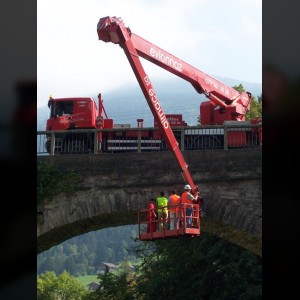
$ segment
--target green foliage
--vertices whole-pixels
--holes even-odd
[[[136,260],[135,254],[129,252],[134,243],[131,236],[136,235],[137,229],[137,225],[129,225],[125,226],[121,226],[94,231],[75,237],[66,241],[61,244],[39,254],[37,261],[37,274],[43,273],[46,271],[53,271],[57,276],[65,270],[74,276],[85,275],[91,275],[96,274],[97,270],[102,266],[102,262],[108,262],[116,264],[123,261]]]
[[[37,203],[39,206],[44,200],[48,201],[52,200],[54,196],[60,193],[66,193],[70,196],[76,189],[76,185],[80,176],[74,172],[70,172],[62,171],[52,165],[45,164],[38,161],[37,166]]]
[[[135,250],[140,254],[144,253],[143,261],[137,269],[136,274],[129,277],[129,272],[125,268],[123,273],[115,274],[107,273],[99,277],[101,288],[94,293],[92,299],[165,299],[169,298],[176,299],[261,299],[262,294],[261,285],[261,258],[252,254],[246,250],[214,236],[202,234],[199,238],[185,238],[152,242],[141,242]]]
[[[245,118],[247,120],[251,120],[260,117],[262,117],[262,95],[258,97],[257,100],[253,96],[251,99],[250,110],[246,113]],[[245,90],[242,84],[240,84],[237,86],[232,87],[239,92],[245,92]]]
[[[237,85],[233,86],[233,90],[234,89],[240,93],[245,92],[245,90],[242,84]]]
[[[134,299],[143,300],[172,298],[176,299],[261,299],[262,291],[261,285],[262,281],[261,257],[255,255],[241,247],[212,235],[202,233],[200,237],[194,238],[182,238],[149,242],[141,242],[136,240],[130,250],[140,259],[139,264],[135,263],[136,271],[132,270],[127,262],[121,263],[117,271],[97,275],[100,288],[93,292],[89,292],[76,299],[94,300],[98,299],[125,300]],[[38,278],[38,299],[54,299],[52,294],[64,296],[66,292],[60,292],[64,286],[72,284],[67,275],[56,277],[61,279],[61,284],[55,284],[56,276],[54,272],[46,272],[47,276],[42,273]],[[98,266],[103,260],[97,257],[99,250],[94,250],[96,254],[89,253],[88,242],[85,237],[76,247],[60,245],[59,249],[50,249],[64,256],[64,248],[70,254],[69,258],[82,263],[88,259],[88,254]],[[80,253],[84,248],[87,252],[82,255]],[[97,244],[93,239],[89,242]],[[78,270],[78,264],[74,270]]]
[[[57,277],[54,272],[47,272],[42,274],[38,276],[37,281],[37,300],[68,300],[70,299],[75,300],[80,300],[84,298],[89,293],[86,288],[82,286],[80,282],[74,278],[66,271],[61,274],[61,275]]]
[[[54,272],[48,272],[46,273],[41,275],[37,277],[37,299],[42,300],[50,300],[55,299],[55,294],[56,286],[55,286],[57,278]]]
[[[106,271],[103,275],[99,275],[98,277],[100,281],[100,287],[94,292],[89,295],[88,299],[91,300],[97,299],[106,300],[125,300],[138,299],[136,296],[135,279],[135,275],[130,269],[125,267],[122,270],[118,275],[115,273]]]
[[[256,100],[253,96],[251,102],[250,109],[246,114],[245,116],[246,120],[251,120],[260,117],[262,117],[262,95]]]

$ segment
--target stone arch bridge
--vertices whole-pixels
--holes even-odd
[[[152,152],[148,153],[131,153],[88,155],[67,155],[41,156],[36,159],[41,162],[57,166],[60,170],[75,171],[80,177],[76,192],[70,195],[62,194],[56,195],[51,202],[42,204],[38,209],[37,228],[37,252],[40,253],[70,238],[92,231],[110,227],[137,224],[137,210],[146,207],[150,198],[156,198],[160,191],[167,193],[173,189],[182,192],[184,183],[173,155],[169,152]],[[201,222],[201,231],[211,233],[245,248],[261,256],[262,221],[262,150],[246,149],[237,150],[185,151],[183,154],[195,184],[199,186],[200,194],[205,200],[205,216]]]

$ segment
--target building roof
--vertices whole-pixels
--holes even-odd
[[[86,285],[90,288],[88,289],[95,290],[100,286],[100,284],[95,282],[94,282],[92,282]]]
[[[104,265],[112,269],[114,269],[118,267],[116,265],[112,263],[102,262]]]

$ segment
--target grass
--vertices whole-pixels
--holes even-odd
[[[75,277],[76,279],[80,281],[81,284],[85,286],[90,283],[93,282],[99,283],[98,275],[84,275],[86,276],[81,276]]]

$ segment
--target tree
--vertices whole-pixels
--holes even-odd
[[[56,260],[55,261],[54,257],[48,257],[39,265],[38,266],[38,273],[44,273],[46,271],[51,271],[55,272],[57,267]]]
[[[180,299],[186,298],[193,299],[261,299],[261,258],[238,246],[211,235],[202,234],[199,238],[185,238],[173,240],[164,240],[153,242],[145,243],[141,246],[144,254],[142,263],[138,269],[135,281],[135,291],[137,299],[167,299],[165,298]],[[149,248],[153,249],[149,254]]]
[[[233,90],[234,89],[240,93],[245,92],[245,90],[242,84],[241,83],[238,85],[233,86]]]
[[[54,300],[55,298],[56,282],[57,278],[54,272],[47,272],[42,274],[37,277],[37,299],[40,300]]]
[[[248,120],[251,120],[257,118],[262,117],[262,95],[258,97],[257,100],[253,97],[252,98],[250,109],[251,110],[247,112],[245,117],[247,121]]]
[[[65,271],[61,275],[57,277],[54,272],[46,272],[38,276],[37,281],[37,300],[68,300],[70,299],[75,300],[80,300],[84,298],[89,292],[79,281],[72,277],[69,273]]]
[[[74,256],[68,256],[68,257],[65,262],[64,265],[66,269],[67,270],[72,274],[74,274],[76,271],[76,265],[75,261]]]
[[[257,100],[253,97],[251,98],[250,109],[246,114],[245,117],[246,120],[251,120],[260,117],[262,117],[262,95],[258,97]],[[245,92],[245,90],[242,84],[237,85],[239,86],[233,86],[234,89],[241,93],[241,92]]]
[[[103,275],[97,275],[100,280],[100,288],[93,292],[88,296],[88,300],[120,300],[143,299],[136,297],[136,293],[134,273],[130,269],[124,266],[123,271],[118,275],[113,273],[106,270]]]
[[[79,281],[72,277],[69,273],[65,271],[57,278],[56,292],[60,300],[70,300],[68,299],[77,300],[81,300],[87,294],[87,290],[83,287]]]
[[[78,253],[77,248],[78,248],[76,244],[67,244],[66,249],[66,255],[70,256],[74,256],[78,255]]]

